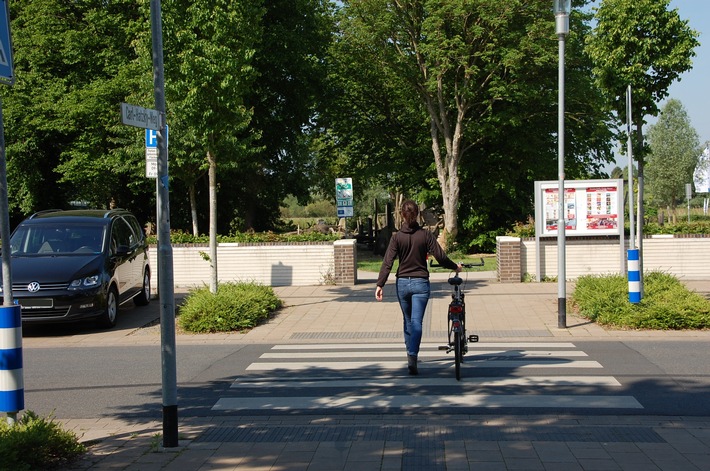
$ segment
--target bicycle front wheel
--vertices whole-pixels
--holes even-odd
[[[459,380],[461,379],[461,365],[463,358],[463,352],[462,347],[463,341],[461,332],[455,330],[454,335],[454,341],[455,363],[455,371],[456,379]]]

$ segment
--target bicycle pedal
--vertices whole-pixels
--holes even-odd
[[[447,346],[440,346],[439,345],[438,350],[448,350],[449,347]]]
[[[468,337],[468,341],[471,342],[478,342],[479,340],[479,336],[474,334],[475,335],[469,335]]]

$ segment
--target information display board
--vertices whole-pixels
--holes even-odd
[[[565,234],[572,236],[611,235],[619,235],[623,229],[623,212],[624,208],[623,187],[623,180],[575,180],[565,181],[564,188],[564,208]],[[555,181],[535,182],[536,234],[542,237],[556,236],[559,222],[559,183]]]

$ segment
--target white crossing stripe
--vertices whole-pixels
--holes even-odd
[[[309,397],[298,396],[294,397],[280,397],[238,398],[230,397],[220,398],[211,410],[228,410],[232,411],[247,410],[284,411],[295,409],[306,410],[331,409],[360,410],[375,408],[391,408],[404,409],[484,407],[489,408],[563,408],[567,409],[592,408],[606,408],[643,409],[642,405],[632,396],[572,395],[548,395],[530,394],[524,395],[451,394],[447,395],[368,395]]]
[[[461,381],[454,379],[454,354],[439,350],[439,344],[428,343],[421,346],[418,377],[407,376],[404,347],[402,343],[300,344],[275,345],[247,367],[244,375],[236,378],[230,389],[231,395],[220,398],[211,410],[218,411],[285,411],[340,410],[353,411],[391,409],[531,408],[572,409],[643,409],[642,405],[632,396],[610,394],[610,390],[619,389],[623,385],[612,376],[599,374],[583,374],[597,372],[604,367],[570,342],[483,342],[469,344],[469,352],[464,358]],[[490,375],[495,368],[503,371],[501,376]],[[505,388],[501,394],[490,394],[496,388]],[[582,395],[570,394],[578,389]],[[593,396],[589,391],[601,391]]]
[[[271,348],[273,350],[351,350],[374,349],[404,349],[404,342],[395,344],[391,343],[341,344],[343,343],[309,345],[311,344],[292,344],[276,345]],[[468,343],[469,349],[488,348],[575,348],[574,343],[564,342],[521,342],[517,343],[503,342],[484,342],[480,343]],[[440,344],[436,343],[421,343],[420,349],[437,349]]]
[[[319,377],[299,377],[294,380],[286,380],[276,377],[252,379],[248,378],[239,378],[232,384],[231,388],[247,389],[252,388],[326,388],[388,387],[451,386],[455,378],[428,378],[419,376],[415,378],[407,377],[400,378],[386,377],[350,379],[335,379]],[[469,377],[463,376],[458,384],[481,386],[523,386],[527,387],[574,386],[618,387],[622,385],[612,376],[544,376],[500,377]]]
[[[464,361],[472,359],[475,360],[477,356],[495,355],[501,357],[550,357],[554,356],[575,357],[587,357],[588,355],[581,351],[543,351],[521,350],[480,350],[472,351],[470,349],[468,354],[464,356]],[[262,354],[260,358],[269,359],[296,359],[319,358],[353,358],[353,352],[338,351],[336,352],[290,352],[266,353]],[[370,356],[375,356],[383,358],[403,358],[403,353],[400,351],[396,352],[390,351],[374,351]],[[425,358],[442,357],[441,351],[420,351],[418,357]],[[360,353],[362,357],[366,353]]]
[[[311,369],[336,370],[338,371],[355,370],[366,368],[395,369],[402,369],[406,361],[373,361],[331,362],[324,361],[320,362],[262,362],[252,363],[246,370],[251,371],[265,371],[280,370],[299,371]],[[558,359],[541,361],[529,360],[473,360],[469,358],[463,363],[462,368],[468,369],[473,368],[578,368],[604,368],[597,361],[582,361]],[[418,370],[435,369],[441,369],[441,365],[428,363],[418,363]]]

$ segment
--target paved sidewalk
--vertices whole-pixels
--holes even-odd
[[[75,431],[90,446],[88,455],[69,469],[153,471],[158,470],[469,470],[710,470],[710,417],[604,416],[559,413],[552,415],[511,414],[443,415],[432,412],[418,414],[408,412],[387,414],[295,414],[291,415],[179,417],[180,447],[165,449],[161,446],[162,423],[153,420],[126,422],[105,418],[90,420],[62,420],[64,426]],[[177,344],[210,343],[275,343],[382,342],[401,342],[401,316],[393,289],[395,276],[391,276],[382,302],[374,301],[374,274],[360,272],[357,286],[319,286],[274,288],[287,305],[275,318],[245,334],[177,335]],[[710,340],[710,332],[632,332],[608,331],[568,312],[566,328],[557,328],[557,284],[542,283],[498,284],[490,273],[470,274],[467,286],[467,306],[482,341],[584,341],[640,338]],[[160,343],[159,326],[112,331],[92,340],[71,338],[72,345],[85,345],[89,342],[124,346]],[[447,285],[440,274],[432,277],[433,300],[427,314],[432,325],[422,341],[442,341],[435,335],[446,330]],[[710,282],[688,282],[689,288],[706,294],[710,289]],[[52,345],[55,339],[41,339],[43,345]]]

